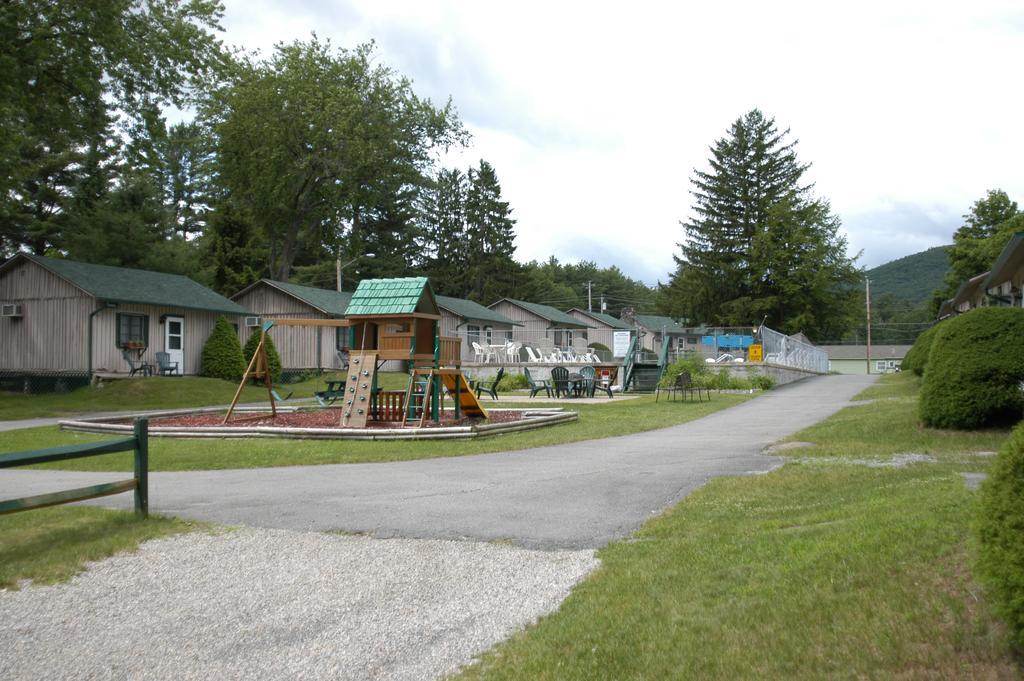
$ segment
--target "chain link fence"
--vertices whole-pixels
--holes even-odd
[[[814,346],[766,327],[762,326],[760,330],[764,356],[763,361],[768,363],[808,370],[823,373],[829,373],[829,361],[827,352]]]

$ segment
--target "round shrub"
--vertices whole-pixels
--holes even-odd
[[[1019,649],[1024,649],[1024,427],[1018,427],[1001,450],[987,480],[983,483],[979,499],[977,529],[979,541],[979,571],[994,608],[1009,625],[1011,638]]]
[[[241,346],[236,333],[224,317],[219,317],[212,331],[204,346],[201,357],[201,376],[236,381],[240,379],[245,368]]]
[[[265,346],[272,382],[277,383],[281,382],[282,374],[282,365],[280,356],[269,333],[266,336]],[[255,327],[243,349],[243,359],[247,367],[256,351],[260,338],[260,327]]]
[[[943,323],[934,337],[922,386],[919,411],[921,420],[928,426],[943,428],[968,429],[1011,424],[1021,419],[1024,402],[1021,383],[1024,378],[1024,348],[1020,341],[1024,336],[1024,308],[978,308]]]
[[[511,392],[515,390],[523,389],[529,387],[529,382],[524,374],[519,374],[507,373],[503,375],[496,388],[498,392]]]
[[[699,357],[685,357],[678,359],[666,368],[664,373],[659,383],[659,387],[664,388],[670,388],[675,382],[677,377],[680,373],[687,372],[691,375],[691,381],[695,381],[703,375],[709,373],[706,363]]]
[[[910,371],[919,376],[923,375],[926,368],[932,345],[939,325],[937,324],[930,327],[919,335],[910,349],[907,353],[902,361],[901,366],[901,371]]]

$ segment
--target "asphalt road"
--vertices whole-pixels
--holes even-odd
[[[716,476],[764,473],[781,464],[781,459],[761,454],[763,447],[833,414],[876,379],[872,376],[823,376],[782,387],[741,405],[680,426],[614,438],[494,454],[403,462],[150,474],[151,511],[219,523],[302,530],[340,530],[390,537],[443,539],[506,540],[527,548],[554,549],[596,548],[631,533],[644,522]],[[0,499],[119,479],[117,474],[0,470]],[[103,505],[131,506],[130,494],[98,500]]]

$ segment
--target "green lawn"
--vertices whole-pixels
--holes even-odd
[[[792,463],[766,476],[717,479],[641,529],[635,536],[600,550],[601,568],[574,590],[559,611],[484,655],[480,663],[462,673],[465,679],[719,679],[1020,678],[1023,670],[1008,648],[1001,625],[990,616],[982,593],[972,578],[969,527],[974,501],[959,472],[985,470],[989,460],[969,453],[994,449],[1006,433],[959,434],[948,444],[950,434],[920,431],[902,401],[913,401],[912,377],[887,377],[864,397],[894,402],[899,411],[854,406],[792,438],[817,443],[813,449],[791,450]],[[853,462],[910,450],[936,453],[938,461],[899,468],[872,468]],[[802,464],[809,457],[835,457],[828,463]]]
[[[750,399],[746,394],[716,394],[711,402],[655,401],[653,395],[601,404],[574,404],[570,407],[579,413],[579,421],[536,430],[468,440],[410,441],[343,441],[260,439],[174,439],[150,438],[150,469],[154,471],[222,469],[337,463],[380,462],[454,456],[528,448],[634,433],[679,424]],[[0,453],[102,440],[105,436],[65,432],[55,426],[7,432],[0,442]],[[132,454],[128,452],[47,464],[40,467],[68,470],[130,470]],[[528,406],[516,402],[513,407]]]
[[[41,584],[65,580],[82,571],[87,562],[100,560],[121,552],[134,551],[141,542],[151,539],[195,530],[202,525],[171,518],[152,516],[142,521],[131,513],[94,508],[62,506],[0,516],[0,588],[15,588],[20,580],[29,579]]]
[[[89,412],[153,410],[230,404],[238,383],[199,377],[147,377],[106,382],[102,387],[87,387],[61,394],[26,395],[18,393],[0,392],[0,421],[44,417],[58,417]],[[325,380],[339,375],[327,372],[321,377],[314,377],[298,383],[277,386],[278,392],[282,397],[294,392],[292,399],[311,398],[315,392],[325,387]],[[380,384],[387,390],[404,389],[408,381],[408,374],[393,372],[381,372]],[[266,388],[251,386],[244,388],[241,402],[259,402],[267,400]]]

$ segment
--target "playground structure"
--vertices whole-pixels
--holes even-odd
[[[282,319],[263,322],[260,341],[222,424],[230,422],[243,386],[250,380],[262,380],[267,388],[273,417],[277,415],[276,402],[279,398],[273,389],[265,347],[266,334],[274,325],[347,327],[349,335],[349,359],[344,382],[336,382],[317,396],[342,401],[340,427],[364,429],[369,421],[400,421],[403,426],[423,426],[428,417],[435,423],[440,423],[445,390],[453,398],[455,418],[460,420],[463,415],[489,417],[461,371],[461,342],[459,338],[442,337],[439,332],[441,315],[428,279],[414,278],[363,280],[353,295],[344,319]],[[378,384],[378,368],[388,360],[409,361],[409,383],[405,391],[383,391]]]

